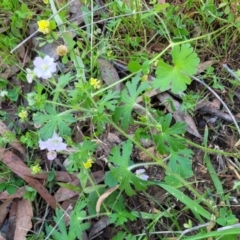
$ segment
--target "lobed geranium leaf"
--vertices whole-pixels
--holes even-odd
[[[109,157],[109,161],[117,165],[115,167],[110,169],[112,176],[120,183],[119,188],[120,190],[124,190],[125,191],[127,195],[131,196],[135,194],[133,187],[134,186],[136,190],[140,191],[146,189],[146,181],[143,180],[134,175],[128,168],[129,167],[131,163],[130,156],[131,155],[133,146],[130,140],[129,140],[122,144],[122,150],[118,147],[114,147],[111,151],[111,156]]]
[[[72,114],[68,113],[63,114],[63,113],[58,114],[55,109],[52,106],[48,105],[45,107],[46,113],[44,114],[39,112],[35,115],[33,117],[35,124],[42,125],[43,127],[39,130],[40,136],[40,138],[44,141],[52,137],[54,131],[58,131],[60,135],[69,135],[71,134],[71,130],[69,126],[68,125],[76,121]]]
[[[171,114],[167,114],[167,115],[160,117],[159,120],[158,120],[162,127],[162,129],[161,133],[152,136],[157,147],[157,150],[162,154],[166,154],[174,152],[176,152],[180,149],[184,149],[185,147],[185,140],[180,138],[177,138],[172,135],[177,134],[182,134],[184,133],[186,128],[186,124],[182,122],[176,122],[171,128],[170,125],[172,120],[172,116]]]
[[[200,60],[197,55],[194,51],[190,44],[183,44],[182,46],[178,45],[173,47],[171,54],[174,65],[174,67],[166,63],[161,59],[158,64],[156,71],[156,78],[153,82],[153,87],[162,91],[167,91],[165,90],[171,89],[173,93],[177,94],[186,90],[187,85],[191,83],[191,78],[189,77],[193,75],[197,72],[197,68],[200,62]]]
[[[142,82],[139,84],[141,77],[140,79],[140,74],[137,74],[132,80],[131,82],[127,82],[126,85],[127,89],[122,90],[120,101],[121,101],[121,105],[117,107],[114,113],[113,118],[117,123],[121,118],[121,125],[123,129],[127,129],[129,125],[133,123],[132,112],[133,109],[136,102],[137,97],[145,91],[149,86],[150,85],[146,82]]]

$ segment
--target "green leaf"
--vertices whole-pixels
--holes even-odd
[[[169,65],[162,60],[160,60],[158,66],[156,70],[156,78],[153,82],[153,87],[156,89],[160,88],[161,91],[165,91],[171,89],[173,93],[177,94],[186,90],[187,84],[191,84],[191,79],[190,77],[196,73],[200,60],[197,55],[194,51],[190,44],[184,44],[180,46],[178,45],[173,47],[171,54],[173,60],[174,66]]]
[[[67,167],[67,170],[70,172],[78,172],[82,167],[82,163],[86,161],[89,157],[91,157],[93,153],[96,149],[98,145],[97,146],[96,142],[85,140],[80,144],[76,145],[77,149],[78,147],[77,151],[69,156],[68,159],[70,163]],[[83,169],[82,169],[78,175],[79,179],[81,179],[81,183],[82,187],[84,186],[83,182],[87,181],[87,176]]]
[[[182,191],[179,190],[174,187],[168,185],[164,183],[155,183],[164,189],[172,195],[177,199],[183,203],[193,211],[194,213],[199,214],[205,218],[209,220],[211,219],[211,213],[205,209],[195,200],[190,199],[189,197],[185,195]]]
[[[74,185],[67,183],[65,183],[57,182],[58,185],[62,187],[73,191],[78,192],[80,193],[82,190],[82,189]]]
[[[114,169],[113,166],[110,170],[113,177],[120,183],[119,188],[120,190],[125,191],[127,195],[131,196],[135,194],[135,191],[134,191],[132,186],[134,186],[136,190],[140,191],[146,189],[146,181],[143,180],[135,176],[128,168],[131,163],[130,158],[130,154],[131,156],[133,146],[130,140],[129,140],[124,143],[122,147],[122,152],[119,147],[114,147],[111,151],[111,156],[109,157],[109,161],[117,165]]]
[[[64,92],[65,91],[64,89],[66,85],[70,83],[70,81],[74,79],[74,78],[75,77],[70,75],[72,74],[68,73],[64,75],[61,75],[59,79],[58,78],[58,82],[56,88],[51,92],[54,93],[60,91]]]
[[[171,155],[168,165],[173,173],[177,173],[179,175],[183,178],[191,178],[189,177],[193,176],[192,165],[192,161],[189,159],[192,157],[193,151],[189,149],[181,149],[183,150],[179,150],[176,152],[172,152]]]
[[[98,112],[102,113],[106,109],[113,111],[114,111],[117,103],[117,99],[119,98],[119,93],[115,91],[110,90],[108,91],[97,101],[98,107],[97,106]]]
[[[118,122],[121,118],[121,125],[123,129],[127,129],[129,125],[133,123],[132,112],[133,109],[135,105],[137,97],[146,90],[149,86],[150,85],[146,82],[140,83],[140,86],[139,84],[141,77],[140,79],[140,74],[137,74],[132,80],[131,82],[127,82],[126,86],[127,88],[122,91],[120,101],[124,103],[117,107],[114,113],[113,117],[114,121]]]
[[[139,72],[137,71],[141,70],[141,66],[138,62],[134,61],[133,61],[129,63],[127,67],[128,70],[133,73],[135,72]]]
[[[216,190],[216,192],[219,196],[221,200],[222,199],[224,198],[224,190],[221,182],[218,176],[218,174],[212,164],[210,158],[208,154],[207,153],[204,157],[204,160],[206,164],[208,171],[213,183]]]
[[[50,225],[46,227],[46,232],[51,235],[51,239],[57,240],[76,239],[82,239],[83,230],[84,231],[90,227],[90,223],[83,223],[83,221],[86,217],[86,212],[81,209],[84,209],[87,203],[83,200],[79,200],[75,206],[73,211],[70,214],[70,220],[69,227],[68,231],[63,217],[65,215],[64,211],[60,209],[56,209],[56,216],[53,218],[57,226],[57,228]]]
[[[126,211],[121,211],[123,212],[113,213],[109,216],[110,218],[110,223],[114,223],[116,225],[114,226],[119,226],[123,225],[129,220],[133,221],[136,220],[136,216],[135,216],[130,213]]]
[[[54,132],[54,131],[58,131],[60,136],[65,135],[70,136],[71,132],[71,128],[67,125],[76,122],[76,120],[71,113],[62,113],[58,114],[54,108],[50,105],[47,105],[45,108],[46,113],[44,114],[43,114],[39,112],[35,115],[34,114],[33,119],[35,123],[36,124],[45,125],[39,130],[40,136],[40,137],[43,141],[48,139],[52,137]]]
[[[172,152],[172,151],[177,152],[177,151],[185,148],[185,140],[180,138],[177,138],[172,135],[177,134],[179,135],[184,133],[185,132],[186,124],[182,122],[176,122],[171,128],[170,125],[172,120],[172,116],[171,114],[167,114],[167,115],[160,117],[159,121],[162,127],[162,132],[156,135],[152,135],[158,151],[162,154],[166,154]]]
[[[109,171],[105,173],[105,184],[109,187],[111,188],[112,187],[116,186],[118,183],[119,182],[115,179],[110,171]]]
[[[6,189],[9,195],[10,193],[10,195],[16,193],[17,188],[15,187],[17,186],[9,185],[6,187]]]

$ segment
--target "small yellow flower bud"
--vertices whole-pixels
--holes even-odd
[[[40,164],[37,164],[31,167],[32,173],[33,174],[39,173],[43,171],[42,170],[40,166],[38,165]]]
[[[22,119],[20,120],[25,120],[27,118],[28,114],[26,110],[21,110],[21,111],[18,116]]]
[[[86,169],[87,169],[91,168],[93,163],[94,163],[92,159],[90,158],[84,163],[83,164]]]
[[[99,89],[101,87],[101,83],[100,80],[98,80],[94,78],[90,78],[90,83],[94,88],[95,89]]]

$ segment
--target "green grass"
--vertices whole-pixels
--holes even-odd
[[[36,223],[39,218],[44,219],[42,226],[28,232],[28,239],[59,239],[80,239],[84,231],[89,232],[90,224],[106,216],[109,224],[119,231],[111,239],[148,239],[153,235],[158,239],[167,239],[171,237],[186,239],[236,239],[239,231],[238,221],[231,199],[237,194],[238,189],[228,185],[220,176],[217,159],[220,155],[228,167],[228,158],[239,160],[240,155],[237,148],[231,148],[226,141],[224,145],[214,129],[206,128],[202,139],[197,139],[186,133],[187,123],[175,121],[172,115],[154,98],[150,99],[147,95],[153,90],[167,91],[182,104],[181,109],[196,119],[197,113],[195,107],[202,98],[213,100],[214,96],[207,88],[193,80],[193,76],[202,80],[225,102],[232,113],[236,114],[234,91],[238,84],[229,73],[222,69],[222,63],[226,63],[234,72],[238,70],[239,23],[240,7],[232,3],[222,2],[217,4],[212,1],[186,1],[181,6],[174,2],[160,5],[153,1],[147,4],[137,0],[123,1],[108,1],[103,9],[96,2],[88,1],[82,6],[83,14],[83,22],[79,27],[72,22],[68,18],[69,7],[51,0],[46,4],[5,0],[0,4],[1,14],[10,22],[9,27],[0,32],[0,48],[2,49],[1,68],[3,72],[6,67],[18,66],[19,70],[14,77],[19,84],[12,83],[13,77],[3,76],[0,80],[0,88],[2,108],[0,118],[21,142],[26,150],[25,156],[20,156],[33,173],[36,166],[48,172],[48,180],[43,185],[53,195],[60,187],[74,192],[80,197],[72,201],[73,205],[68,226],[64,221],[64,216],[70,214],[59,208],[55,211],[49,208],[44,213],[39,209],[46,208],[46,200],[37,198],[36,191],[15,174],[4,164],[0,164],[1,176],[0,188],[12,194],[20,187],[26,185],[27,189],[24,197],[33,202],[34,216],[32,222]],[[23,60],[17,50],[11,55],[11,51],[28,36],[29,23],[52,18],[49,35],[39,34],[44,41],[64,42],[68,49],[67,55],[59,59],[60,71],[45,81],[35,76],[30,89],[22,86],[29,86],[26,77],[26,68],[34,69],[33,61],[40,53],[30,49],[28,53],[32,62],[22,65]],[[47,150],[39,150],[39,140],[46,141],[52,137],[55,131],[70,148],[57,152],[59,164],[47,160]],[[110,81],[104,81],[98,59],[104,59],[110,63],[115,61],[124,65],[125,71],[119,74],[120,80],[113,79],[114,64],[104,70]],[[75,175],[81,185],[53,180],[57,171],[64,171]],[[219,127],[219,133],[225,131],[235,136],[235,143],[239,138],[237,128],[231,123],[223,122]],[[197,65],[208,60],[217,60],[216,65],[207,68],[204,73],[197,74]],[[119,141],[109,144],[105,136],[109,131],[119,137]],[[135,170],[145,168],[149,177],[148,181],[141,179]],[[1,146],[7,150],[10,137],[2,135]],[[101,179],[95,184],[92,175],[98,170],[102,170]],[[141,152],[148,156],[152,161],[144,162],[137,158]],[[163,199],[152,192],[155,187],[167,195]],[[155,154],[142,144],[143,140],[151,142]],[[197,171],[199,164],[205,169],[205,175]],[[227,167],[222,169],[223,175],[232,174]],[[8,106],[16,110],[13,115],[9,113]],[[142,226],[136,232],[133,224]],[[100,212],[96,210],[96,203],[100,204]],[[153,81],[147,80],[147,76],[154,76]],[[91,79],[102,86],[92,84]],[[144,100],[137,103],[139,96]],[[237,162],[234,170],[239,171]],[[30,46],[28,41],[24,47]],[[233,175],[234,180],[240,179]]]

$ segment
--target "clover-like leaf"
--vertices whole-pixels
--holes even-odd
[[[156,70],[156,78],[153,82],[153,87],[162,91],[167,91],[165,90],[171,89],[173,93],[178,94],[176,93],[182,92],[186,90],[187,85],[191,83],[191,76],[197,72],[197,68],[200,62],[200,60],[197,55],[194,51],[190,44],[183,44],[182,46],[178,45],[173,47],[171,54],[174,66],[169,65],[162,60],[160,60],[158,66]]]

